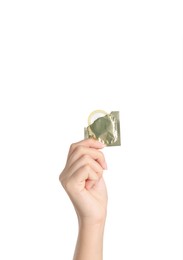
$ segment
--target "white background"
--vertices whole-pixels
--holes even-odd
[[[83,129],[87,124],[87,117],[94,109],[120,110],[122,146],[118,147],[105,148],[104,153],[109,166],[105,174],[109,196],[108,215],[105,232],[104,253],[104,260],[132,260],[136,259],[147,260],[182,260],[182,101],[182,11],[181,1],[40,1],[7,1],[0,1],[0,259],[5,260],[72,259],[77,233],[77,222],[74,210],[58,179],[59,174],[64,166],[68,149],[71,143],[83,139]]]

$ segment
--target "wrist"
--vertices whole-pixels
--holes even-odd
[[[79,221],[79,230],[83,229],[86,230],[100,230],[98,231],[102,230],[100,231],[104,230],[105,224],[105,220],[98,222],[89,221],[81,220],[83,221]]]
[[[105,220],[104,222],[96,223],[87,222],[83,222],[79,223],[79,234],[83,237],[85,237],[85,241],[95,241],[95,243],[102,243],[103,239],[104,232],[105,226]]]
[[[78,220],[79,228],[92,228],[90,227],[96,228],[103,227],[105,226],[106,218],[106,214],[105,216],[98,218],[86,217],[82,217],[78,216]]]

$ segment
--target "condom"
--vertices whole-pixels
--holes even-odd
[[[107,146],[120,146],[121,144],[120,131],[120,126],[119,111],[113,111],[109,114],[102,110],[96,110],[91,113],[88,119],[88,127],[85,128],[85,138],[93,138],[103,143]]]

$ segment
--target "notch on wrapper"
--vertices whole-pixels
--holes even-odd
[[[119,146],[121,145],[120,134],[120,126],[119,111],[113,111],[109,114],[102,110],[97,110],[93,112],[89,115],[88,122],[88,127],[84,129],[85,131],[85,138],[92,138],[96,139],[100,141],[108,146]]]

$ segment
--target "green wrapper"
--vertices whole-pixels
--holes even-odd
[[[91,124],[86,128],[85,129],[85,138],[92,138],[96,139],[100,141],[108,146],[119,146],[121,145],[120,130],[120,126],[119,111],[113,111],[109,114],[105,114],[107,115],[98,118]]]

